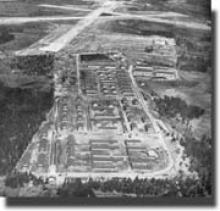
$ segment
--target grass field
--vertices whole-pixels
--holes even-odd
[[[40,4],[48,4],[61,6],[63,5],[80,6],[84,6],[88,7],[93,5],[93,1],[86,1],[86,2],[79,0],[73,1],[64,0],[66,1],[56,0],[48,0],[44,1],[40,0],[35,0],[37,1],[31,0],[27,1],[23,0],[19,0],[15,1],[0,1],[0,17],[26,17],[47,16],[83,16],[87,14],[87,12],[78,10],[68,10],[60,8],[56,8],[44,7],[40,6]]]
[[[172,37],[174,36],[173,31],[173,26],[171,25],[159,23],[156,23],[147,21],[130,19],[125,19],[127,20],[120,20],[110,21],[107,23],[100,25],[100,28],[109,31],[119,33],[137,35],[147,36],[154,35],[159,35],[167,37]]]
[[[12,39],[8,40],[8,36],[4,36],[5,40],[1,40],[0,47],[0,51],[6,52],[8,51],[19,50],[29,46],[43,37],[53,28],[54,28],[51,24],[47,23],[43,22],[45,23],[29,23],[18,25],[16,25],[0,26],[0,35],[7,32],[8,35],[13,35]]]
[[[209,19],[211,18],[210,7],[210,0],[160,0],[156,0],[158,1],[152,0],[134,0],[134,3],[129,6],[128,9],[130,11],[141,11],[139,10],[148,11],[169,11],[181,13],[188,15],[194,18],[201,19],[203,20],[208,18]]]

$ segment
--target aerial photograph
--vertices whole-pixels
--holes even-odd
[[[98,198],[97,202],[101,204],[103,199],[141,199],[146,202],[146,198],[157,199],[200,199],[201,203],[213,198],[215,186],[213,118],[214,114],[213,99],[214,95],[213,38],[211,0],[0,0],[0,196],[8,198],[51,198],[56,199],[69,198]]]

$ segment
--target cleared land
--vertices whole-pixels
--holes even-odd
[[[41,127],[17,165],[17,169],[24,171],[30,171],[40,176],[46,177],[54,175],[58,179],[64,180],[66,176],[69,177],[94,177],[101,176],[110,178],[115,176],[122,177],[128,176],[134,178],[138,175],[143,177],[160,176],[169,171],[173,166],[168,149],[166,149],[159,131],[155,131],[155,126],[149,113],[144,108],[143,102],[138,99],[136,88],[132,86],[132,81],[126,69],[118,67],[114,61],[108,59],[100,60],[96,59],[91,61],[87,60],[82,62],[76,67],[71,70],[71,77],[76,79],[76,75],[80,74],[78,78],[80,83],[74,80],[72,85],[68,84],[59,86],[59,76],[57,79],[57,93],[59,97],[51,111],[48,118],[50,121],[45,122]],[[77,89],[80,89],[83,95],[79,97]],[[66,91],[67,95],[63,95]]]

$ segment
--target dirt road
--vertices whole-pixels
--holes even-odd
[[[26,23],[37,22],[44,22],[60,20],[79,20],[83,18],[81,17],[76,17],[72,16],[68,17],[64,16],[46,16],[42,17],[43,16],[39,17],[14,17],[0,18],[0,25],[17,25]]]
[[[148,106],[142,95],[136,82],[133,76],[132,70],[133,72],[133,68],[132,64],[129,68],[128,72],[131,80],[132,82],[133,89],[137,97],[137,98],[142,106],[146,114],[149,118],[152,124],[155,131],[158,135],[159,140],[161,144],[166,151],[168,155],[169,161],[169,162],[166,168],[160,171],[161,175],[163,171],[163,173],[167,173],[171,169],[173,168],[174,164],[170,151],[164,141],[164,138],[159,127],[158,126],[155,119],[151,114],[149,110]]]

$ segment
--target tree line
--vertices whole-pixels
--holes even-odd
[[[188,119],[190,120],[195,118],[199,118],[200,116],[204,114],[205,110],[202,108],[198,106],[192,105],[188,105],[185,101],[178,97],[174,97],[172,96],[170,97],[165,95],[164,98],[154,98],[154,103],[156,104],[158,113],[162,116],[164,116],[170,118],[174,118],[179,114],[183,121],[184,120]]]
[[[52,72],[54,68],[54,55],[52,54],[44,54],[42,55],[35,55],[23,56],[19,56],[15,57],[14,61],[13,68],[21,70],[24,73],[30,75],[51,75]]]
[[[46,189],[47,196],[59,197],[63,198],[70,197],[97,197],[96,191],[100,192],[104,195],[110,193],[121,196],[129,196],[129,194],[136,197],[211,197],[213,194],[213,186],[212,182],[213,177],[212,166],[212,151],[211,149],[212,139],[204,135],[199,141],[188,137],[184,140],[181,140],[181,144],[186,148],[186,154],[191,160],[191,165],[192,171],[196,170],[198,173],[198,177],[186,177],[181,173],[174,178],[160,179],[151,178],[153,179],[146,178],[142,179],[137,177],[133,180],[129,178],[114,178],[106,180],[94,180],[90,177],[85,183],[79,178],[74,178],[66,180],[62,186],[56,187],[55,193],[51,194],[52,191],[47,187],[48,181],[44,181],[31,174],[14,172],[8,176],[5,183],[7,187],[16,188],[22,187],[32,181],[33,185],[42,185],[43,189]]]
[[[34,133],[37,131],[40,125],[45,118],[47,113],[52,106],[53,101],[53,97],[52,90],[49,92],[40,92],[36,90],[32,89],[9,88],[4,86],[0,84],[0,120],[1,118],[0,125],[0,175],[4,175],[8,173],[13,169],[32,138]]]

